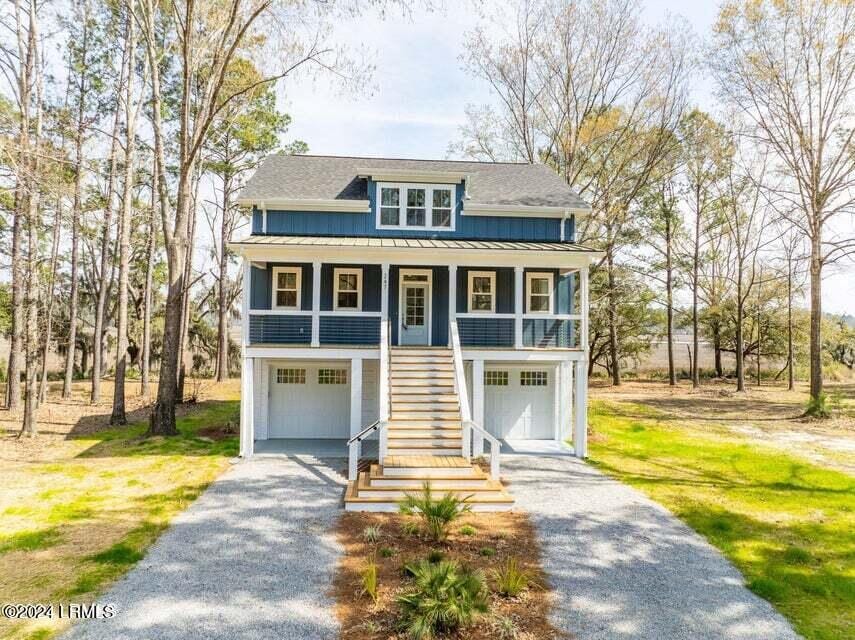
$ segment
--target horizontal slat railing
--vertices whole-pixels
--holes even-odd
[[[463,317],[459,314],[456,320],[459,332],[461,347],[505,347],[512,348],[514,344],[514,317],[479,317],[471,316]]]
[[[322,315],[319,319],[319,341],[321,345],[333,344],[338,345],[380,345],[381,321],[379,317],[355,315],[336,314],[334,315]]]
[[[580,320],[573,318],[534,318],[524,317],[523,322],[523,346],[537,348],[579,348],[579,340]]]
[[[253,314],[249,315],[249,344],[311,344],[311,317],[306,315]]]

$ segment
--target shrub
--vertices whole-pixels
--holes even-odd
[[[466,525],[460,528],[460,533],[465,536],[474,536],[476,533],[476,529],[470,525]]]
[[[402,531],[405,535],[412,536],[418,536],[420,533],[420,529],[418,523],[407,520],[402,525]]]
[[[379,549],[379,553],[381,557],[385,558],[389,558],[395,555],[395,550],[391,548],[387,547],[383,547]]]
[[[510,597],[515,597],[527,588],[531,581],[531,572],[520,568],[515,557],[510,557],[500,568],[491,572],[496,583],[496,590],[502,595]]]
[[[433,563],[437,563],[445,559],[445,554],[440,550],[436,549],[432,549],[428,554],[427,558],[429,562]]]
[[[507,616],[496,615],[491,622],[491,628],[499,639],[500,640],[516,640],[519,636],[519,629],[513,619]]]
[[[447,493],[440,499],[434,500],[429,482],[425,483],[421,493],[416,496],[407,492],[399,504],[400,512],[407,515],[419,515],[429,535],[433,540],[442,541],[447,538],[450,525],[463,514],[471,511],[471,507],[452,493]]]
[[[377,564],[373,559],[369,559],[366,564],[361,573],[362,583],[362,594],[370,597],[375,604],[377,603],[379,595],[378,594],[378,583]]]
[[[373,544],[377,542],[380,538],[381,534],[381,526],[367,526],[363,529],[362,534],[363,540],[367,543]]]
[[[830,417],[831,413],[831,410],[829,406],[828,397],[825,393],[821,393],[815,398],[811,398],[808,402],[804,415],[807,417],[820,418],[824,419]]]
[[[480,573],[463,568],[455,561],[446,560],[436,564],[424,560],[408,567],[414,578],[414,588],[396,598],[402,612],[401,625],[409,637],[415,640],[427,640],[442,632],[450,631],[469,624],[478,616],[487,612],[488,602],[484,579]]]
[[[496,550],[492,547],[482,547],[479,552],[481,556],[488,557],[492,557],[496,555]]]

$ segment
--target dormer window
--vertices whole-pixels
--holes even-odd
[[[378,228],[389,228],[411,230],[446,230],[450,231],[454,229],[454,185],[419,185],[378,183],[377,201],[379,204],[377,218]]]

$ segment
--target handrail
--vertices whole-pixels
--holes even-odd
[[[380,328],[380,354],[379,373],[380,377],[379,384],[379,412],[381,425],[379,449],[379,462],[381,466],[387,454],[388,436],[387,426],[390,414],[389,358],[391,335],[389,329],[389,318],[382,318]]]
[[[356,435],[348,440],[348,446],[356,442],[361,442],[369,432],[375,431],[381,421],[378,419],[365,428]]]
[[[467,426],[470,430],[475,431],[483,438],[490,443],[490,477],[494,480],[498,480],[500,476],[500,454],[501,442],[494,436],[485,430],[474,422],[469,420]]]
[[[468,461],[471,457],[471,432],[466,425],[472,416],[467,387],[460,343],[458,325],[453,315],[449,320],[449,332],[451,339],[455,378],[455,386],[458,396],[461,415],[462,436],[461,441],[461,454]]]
[[[348,442],[349,451],[348,454],[348,480],[353,481],[357,479],[358,471],[358,462],[361,451],[361,442],[371,433],[379,428],[382,428],[384,424],[380,419],[378,419],[351,438]]]

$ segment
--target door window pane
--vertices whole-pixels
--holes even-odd
[[[405,321],[407,326],[423,326],[425,318],[425,290],[420,287],[406,287],[406,294]]]

